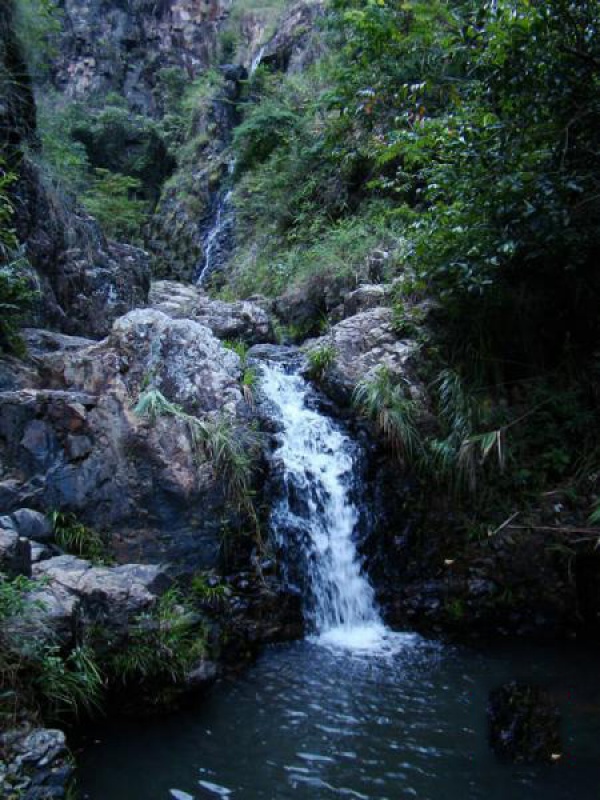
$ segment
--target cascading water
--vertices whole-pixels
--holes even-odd
[[[223,251],[227,252],[230,245],[230,234],[233,221],[231,197],[233,192],[229,190],[218,198],[214,222],[204,238],[204,262],[198,273],[196,283],[201,286],[204,281],[214,270]]]
[[[276,416],[282,427],[275,457],[282,463],[284,492],[272,511],[271,523],[274,532],[288,551],[297,551],[303,563],[301,567],[307,578],[305,592],[307,621],[322,642],[356,649],[371,648],[382,639],[385,632],[376,604],[373,590],[361,567],[354,539],[359,517],[358,510],[350,497],[357,447],[337,423],[310,407],[307,402],[311,392],[309,384],[298,374],[289,373],[283,365],[268,363],[263,368],[262,391],[274,407]],[[293,548],[286,538],[294,536]]]

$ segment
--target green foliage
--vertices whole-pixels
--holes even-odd
[[[249,348],[247,344],[240,340],[235,341],[225,340],[223,345],[237,354],[240,359],[242,369],[241,384],[245,400],[250,406],[254,406],[254,392],[256,388],[258,380],[258,375],[255,367],[248,364],[248,352]]]
[[[278,99],[266,99],[255,107],[242,124],[235,129],[234,138],[234,147],[237,153],[237,168],[242,171],[264,163],[277,148],[289,144],[300,121],[297,115],[292,108],[288,108]]]
[[[406,462],[416,462],[422,450],[422,442],[417,423],[417,410],[414,401],[408,397],[404,387],[395,381],[389,369],[381,366],[372,378],[368,378],[359,382],[353,394],[353,403],[359,411],[374,422],[384,437]]]
[[[0,718],[9,723],[16,718],[22,704],[40,712],[46,720],[51,721],[60,717],[76,715],[84,711],[89,713],[98,709],[103,687],[103,679],[93,653],[87,646],[76,646],[66,657],[59,647],[46,637],[32,636],[26,621],[32,618],[39,618],[39,613],[44,607],[30,595],[42,584],[20,576],[10,580],[0,572]]]
[[[95,563],[104,563],[106,559],[106,546],[104,541],[98,533],[81,523],[74,514],[69,512],[53,511],[50,516],[57,545],[68,553],[88,559]]]
[[[191,592],[195,599],[203,603],[210,605],[220,605],[226,597],[226,587],[222,584],[217,582],[208,575],[204,573],[196,573],[193,577],[191,583]]]
[[[185,417],[185,414],[180,406],[170,401],[157,389],[148,385],[141,393],[133,410],[136,415],[142,417],[144,416],[149,418],[151,422],[155,422],[158,417],[167,415],[174,416],[181,416]]]
[[[56,50],[56,41],[61,28],[61,12],[55,0],[15,0],[15,18],[17,35],[25,52],[27,64],[30,75],[37,79],[46,77],[50,61]]]
[[[148,204],[138,196],[142,186],[138,179],[130,177],[104,169],[95,169],[93,173],[91,186],[84,194],[82,199],[87,209],[100,223],[108,236],[115,239],[123,238],[130,241],[134,241],[139,239],[141,228],[148,211]]]
[[[327,343],[308,352],[309,376],[316,381],[321,381],[327,372],[335,363],[337,351],[334,343]]]
[[[161,596],[154,610],[139,616],[129,630],[128,640],[122,650],[111,657],[108,667],[110,673],[124,685],[144,683],[155,681],[159,683],[166,681],[175,684],[181,682],[191,667],[205,653],[205,641],[190,610],[185,604],[179,592],[175,589],[171,589]]]
[[[104,681],[92,649],[85,646],[77,646],[65,659],[61,654],[60,649],[55,646],[48,646],[42,651],[33,680],[34,689],[40,700],[45,718],[55,719],[65,715],[77,715],[83,712],[94,713],[99,709],[103,691]]]
[[[16,175],[7,169],[5,161],[0,158],[0,352],[4,350],[20,353],[21,345],[17,330],[18,325],[26,311],[30,306],[35,295],[31,281],[26,272],[28,264],[20,253],[15,232],[12,226],[14,207],[9,194],[10,188],[16,179]]]

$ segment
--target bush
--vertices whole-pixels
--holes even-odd
[[[54,511],[50,515],[56,542],[59,547],[68,553],[82,557],[96,563],[106,563],[106,544],[99,534],[79,521],[74,514],[68,512]]]

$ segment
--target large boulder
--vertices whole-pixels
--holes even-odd
[[[220,343],[207,327],[189,319],[175,319],[155,309],[136,310],[117,320],[109,338],[87,347],[40,354],[36,357],[46,387],[0,392],[0,498],[9,512],[22,508],[71,510],[79,515],[89,526],[108,532],[117,556],[122,561],[140,560],[188,562],[197,568],[214,566],[219,555],[221,522],[226,515],[224,482],[196,446],[188,422],[178,416],[166,414],[153,419],[138,416],[133,408],[148,385],[158,389],[168,400],[198,417],[228,415],[232,425],[242,424],[249,413],[240,388],[241,369],[238,356]]]
[[[238,301],[229,303],[212,299],[202,290],[194,286],[168,281],[156,281],[152,286],[149,297],[149,302],[152,307],[174,318],[186,318],[195,320],[205,325],[220,339],[241,340],[249,344],[265,343],[274,341],[274,333],[270,316],[259,304],[249,301]]]
[[[404,380],[414,399],[424,403],[424,390],[415,373],[415,358],[420,346],[415,340],[399,339],[394,330],[392,308],[378,307],[355,314],[333,326],[327,335],[306,343],[305,350],[308,354],[328,347],[334,355],[333,361],[323,378],[323,388],[337,400],[343,403],[348,403],[357,384],[361,380],[373,377],[379,368],[385,367],[398,379]]]
[[[141,614],[154,608],[157,597],[171,584],[163,568],[158,565],[127,564],[113,567],[95,566],[88,561],[74,556],[62,555],[42,562],[34,566],[33,576],[44,584],[37,596],[42,607],[48,602],[50,594],[60,602],[66,592],[75,602],[80,621],[107,626],[114,630],[125,632],[129,623]]]

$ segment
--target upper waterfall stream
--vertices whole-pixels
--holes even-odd
[[[306,576],[305,596],[307,620],[311,629],[324,642],[356,648],[372,648],[382,639],[385,631],[377,609],[373,590],[366,576],[362,574],[355,538],[359,514],[351,495],[357,448],[338,423],[309,406],[310,387],[304,379],[280,364],[267,363],[263,368],[262,391],[274,407],[275,415],[282,427],[275,456],[282,463],[284,491],[272,511],[271,527],[284,549],[298,553],[304,563],[296,565]],[[286,537],[295,537],[293,548]]]

